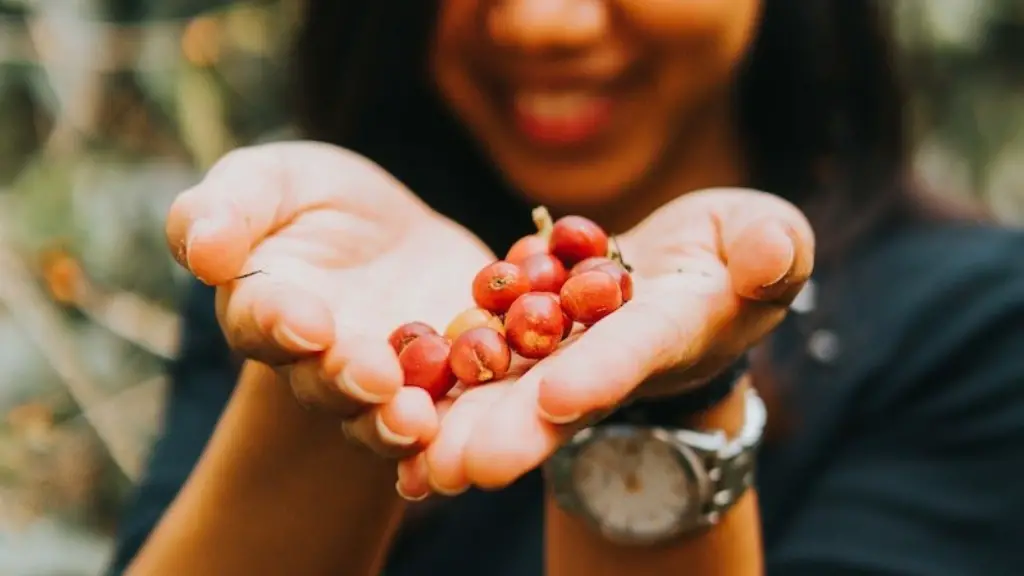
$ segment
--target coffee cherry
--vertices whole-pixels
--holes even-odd
[[[520,264],[531,256],[539,254],[548,254],[549,246],[549,242],[545,237],[535,234],[521,238],[511,246],[507,254],[505,260],[515,264]]]
[[[630,301],[633,296],[633,280],[631,274],[620,264],[613,261],[611,264],[599,267],[597,270],[609,274],[618,281],[622,296],[623,303]]]
[[[530,284],[528,278],[520,267],[507,261],[497,261],[487,266],[480,271],[473,280],[472,289],[474,300],[478,306],[495,314],[504,314],[516,299],[530,290]]]
[[[609,240],[607,235],[601,227],[589,219],[579,216],[565,216],[554,223],[551,234],[549,248],[551,253],[558,258],[567,266],[571,266],[590,257],[607,256]]]
[[[565,312],[563,308],[562,310],[564,327],[562,337],[563,340],[569,336],[572,332],[574,327],[574,322]],[[555,301],[559,303],[559,307],[561,308],[560,295],[554,294]]]
[[[610,258],[604,257],[594,257],[582,261],[573,267],[569,274],[570,277],[575,276],[587,271],[596,270],[603,271],[613,276],[619,282],[622,293],[622,298],[624,303],[630,301],[633,296],[633,280],[631,274],[618,262]]]
[[[519,265],[529,280],[532,292],[549,292],[557,295],[568,274],[562,263],[556,257],[546,254],[536,254],[527,258]]]
[[[413,386],[426,390],[435,401],[444,397],[456,383],[456,379],[451,369],[449,361],[451,346],[445,338],[436,334],[425,334],[410,342],[399,355],[399,361],[403,371],[406,386]]]
[[[620,308],[623,303],[623,296],[619,281],[610,274],[601,269],[587,271],[567,279],[560,292],[561,306],[570,318],[587,326],[591,325]]]
[[[402,325],[395,329],[389,336],[389,343],[396,353],[400,354],[404,349],[408,345],[419,337],[428,334],[437,334],[436,330],[430,326],[422,322],[411,322]]]
[[[454,374],[464,385],[473,386],[503,378],[508,372],[511,362],[511,350],[502,334],[490,327],[480,326],[465,331],[455,339],[451,347],[450,364]]]
[[[448,325],[445,330],[444,335],[449,341],[453,341],[466,331],[475,328],[485,326],[495,329],[501,334],[504,335],[504,326],[501,319],[488,311],[481,308],[474,307],[465,310],[456,315]]]
[[[613,265],[617,263],[613,260],[605,256],[598,256],[585,259],[579,262],[570,269],[569,276],[574,276],[587,271],[597,269],[607,265]]]
[[[506,339],[512,350],[525,358],[540,359],[553,353],[562,339],[565,328],[565,317],[557,299],[553,294],[536,292],[530,292],[519,297],[511,306],[505,316]]]

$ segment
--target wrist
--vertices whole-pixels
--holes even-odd
[[[240,381],[199,463],[136,560],[132,572],[146,575],[273,573],[321,574],[326,573],[375,574],[405,506],[395,492],[395,464],[344,441],[338,422],[300,407],[270,367],[251,362],[245,364]]]
[[[283,460],[283,465],[307,459],[327,465],[343,461],[348,472],[387,479],[396,478],[395,461],[382,456],[346,438],[341,421],[337,416],[304,407],[296,398],[286,382],[275,369],[252,360],[245,365],[237,393],[239,409],[247,415],[222,423],[241,435],[266,437],[270,444],[266,449],[276,452]]]
[[[749,361],[747,355],[743,354],[731,364],[717,374],[688,385],[685,390],[637,398],[620,408],[608,418],[605,423],[616,422],[701,430],[706,427],[698,425],[702,415],[712,412],[728,399],[733,396],[749,371]]]

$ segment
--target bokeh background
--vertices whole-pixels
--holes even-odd
[[[174,356],[178,329],[174,311],[187,280],[165,251],[162,236],[164,212],[175,194],[192,183],[229,148],[288,135],[284,65],[303,0],[0,0],[0,574],[15,576],[91,576],[100,574],[107,560],[119,507],[141,467],[160,422],[165,363]],[[1024,222],[1024,4],[1019,0],[891,0],[914,111],[920,174],[938,193],[979,197],[1008,223]]]

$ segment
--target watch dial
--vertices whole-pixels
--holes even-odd
[[[609,531],[621,534],[630,534],[640,537],[654,537],[671,530],[686,512],[695,489],[673,449],[657,439],[641,436],[631,437],[606,437],[596,441],[582,450],[574,463],[573,480],[581,499],[592,515]]]

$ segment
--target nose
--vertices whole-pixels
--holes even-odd
[[[606,0],[497,0],[487,19],[489,32],[494,42],[500,45],[532,52],[575,50],[587,47],[597,42],[607,31],[609,16]]]

